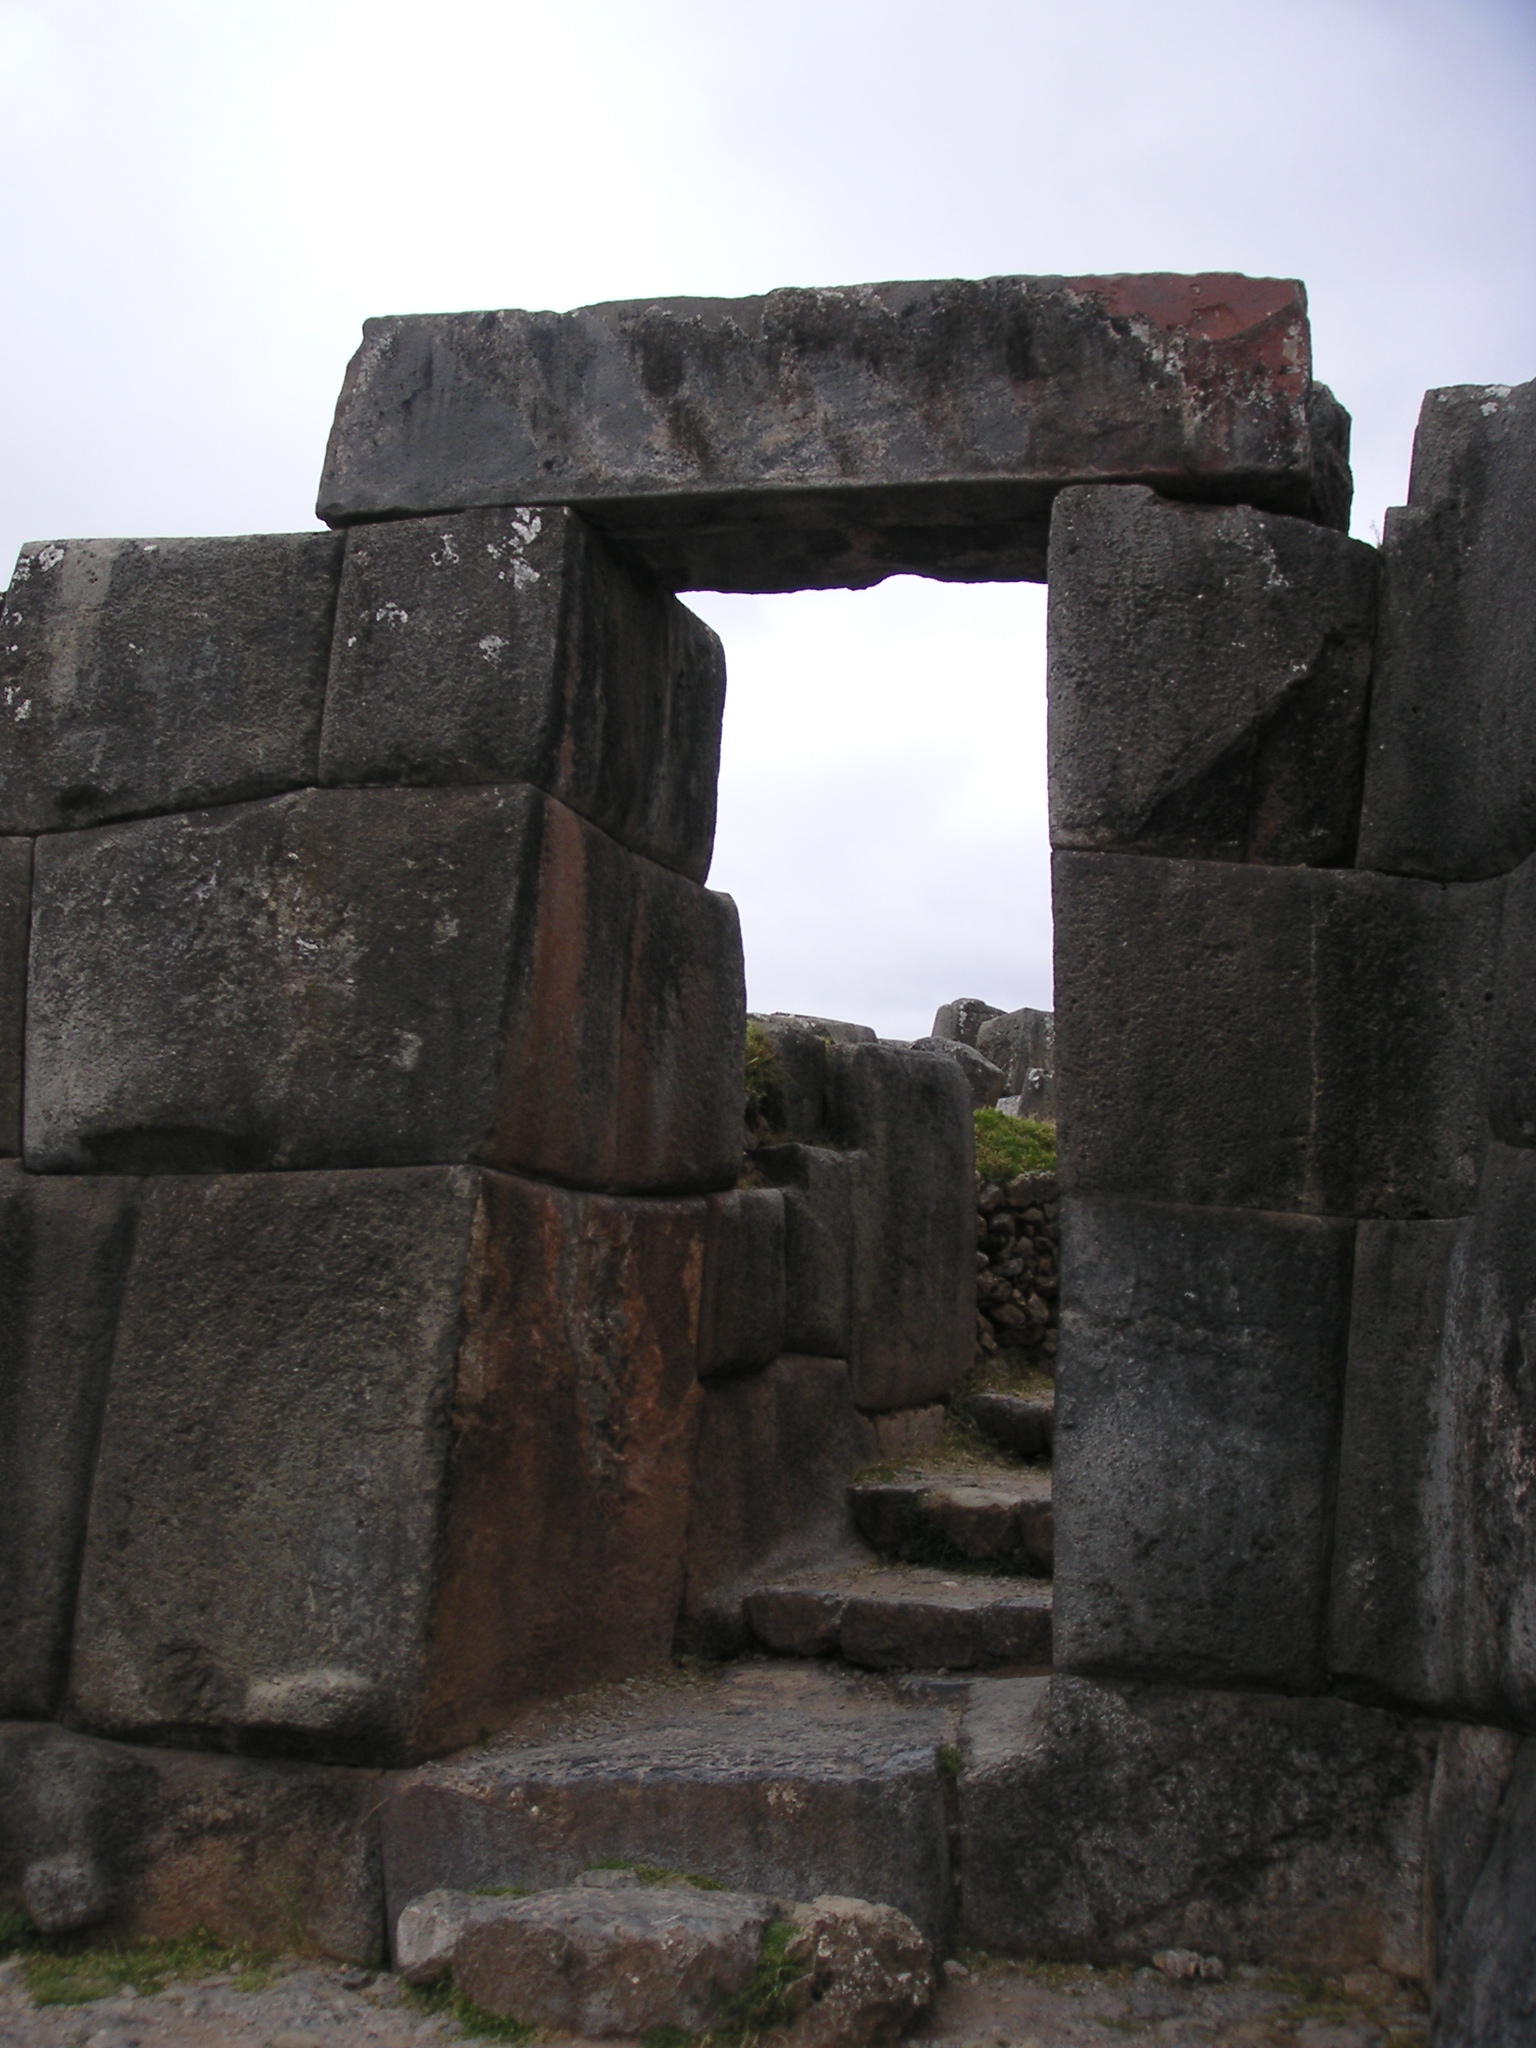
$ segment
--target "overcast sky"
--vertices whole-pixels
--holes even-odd
[[[1374,539],[1385,505],[1402,500],[1419,395],[1438,383],[1522,381],[1536,372],[1536,0],[1296,0],[1281,9],[1244,0],[774,0],[456,0],[0,0],[0,279],[0,552],[41,537],[294,530],[308,525],[335,392],[366,315],[951,276],[1216,268],[1301,277],[1309,286],[1317,368],[1355,415],[1358,533]],[[1008,1007],[1051,1000],[1044,815],[1043,592],[1028,586],[941,586],[901,578],[873,592],[691,599],[725,637],[731,673],[715,883],[741,904],[753,1006],[821,1010],[913,1036],[951,995],[976,994]]]

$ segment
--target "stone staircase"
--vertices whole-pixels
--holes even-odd
[[[755,1643],[774,1654],[804,1657],[837,1656],[868,1669],[957,1672],[1006,1667],[1019,1672],[1049,1670],[1051,1661],[1053,1529],[1050,1464],[1053,1406],[1048,1397],[989,1392],[970,1396],[956,1409],[949,1433],[957,1442],[853,1480],[847,1495],[852,1522],[871,1555],[862,1563],[832,1562],[767,1577],[744,1596],[745,1616]]]

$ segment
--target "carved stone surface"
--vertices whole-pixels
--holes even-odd
[[[1063,1204],[1062,1340],[1055,1411],[1056,1651],[1060,1670],[1173,1677],[1195,1684],[1241,1682],[1294,1690],[1321,1689],[1330,1497],[1347,1334],[1353,1225],[1345,1221],[1108,1199],[1075,1199]]]
[[[1056,847],[1290,864],[1339,865],[1351,861],[1358,820],[1376,595],[1376,553],[1371,547],[1305,521],[1252,509],[1169,504],[1147,489],[1070,489],[1056,502],[1051,529],[1049,655],[1051,836]]]
[[[21,553],[6,599],[0,664],[0,832],[41,831],[266,795],[314,782],[341,545],[334,535],[296,534],[217,539],[88,540],[28,545]]]
[[[853,1345],[853,1258],[856,1208],[869,1162],[862,1152],[823,1145],[777,1143],[761,1145],[752,1156],[755,1167],[783,1196],[785,1237],[785,1350],[845,1360]]]
[[[1335,1701],[1058,1677],[1053,1680],[978,1680],[962,1725],[959,1800],[964,1885],[962,1938],[975,1947],[1032,1957],[1135,1963],[1162,1948],[1193,1949],[1225,1960],[1322,1972],[1374,1965],[1413,1979],[1420,1976],[1425,1807],[1437,1742],[1434,1724]]]
[[[295,1947],[374,1967],[383,1960],[381,1877],[377,1818],[381,1789],[377,1772],[123,1746],[40,1724],[0,1725],[0,1906],[13,1908],[68,1889],[79,1903],[71,1922],[120,1937],[181,1939],[199,1929],[218,1941],[275,1950]]]
[[[529,2025],[591,2036],[637,2036],[662,2025],[700,2033],[714,2020],[726,1998],[742,1993],[756,1968],[761,1938],[775,1914],[772,1899],[679,1886],[588,1886],[540,1892],[526,1899],[502,1899],[470,1917],[454,1949],[454,1982],[474,2004]]]
[[[71,1674],[70,1715],[102,1732],[369,1762],[399,1761],[451,1748],[500,1723],[521,1702],[636,1669],[667,1654],[680,1597],[694,1440],[702,1398],[694,1372],[704,1203],[608,1200],[464,1169],[159,1177],[148,1184],[121,1317],[87,1536]]]
[[[0,1168],[0,1528],[0,1718],[43,1718],[60,1706],[68,1661],[75,1592],[91,1476],[137,1202],[137,1183],[113,1177],[42,1179],[11,1165]]]
[[[688,1564],[681,1633],[687,1647],[727,1654],[745,1647],[749,1632],[742,1610],[743,1596],[763,1576],[821,1558],[861,1555],[846,1497],[851,1476],[878,1455],[874,1429],[855,1407],[846,1363],[828,1358],[783,1356],[759,1374],[714,1385],[706,1391],[688,1536]]]
[[[1441,1216],[1465,1213],[1473,1198],[1486,1127],[1482,1075],[1494,984],[1502,883],[1454,888],[1367,873],[1066,852],[1054,855],[1060,1168],[1063,1190],[1354,1215]]]
[[[49,836],[35,859],[27,1056],[27,1161],[38,1169],[176,1171],[480,1161],[621,1191],[729,1187],[739,1173],[742,997],[736,915],[731,901],[631,853],[538,791],[512,787],[309,791],[264,803]]]
[[[865,585],[902,571],[971,579],[1042,575],[1052,496],[1066,483],[1142,481],[1181,496],[1256,504],[1348,525],[1347,416],[1311,377],[1304,292],[1285,279],[1153,276],[1010,278],[777,291],[759,299],[619,301],[562,314],[510,311],[370,320],[346,377],[321,483],[319,513],[332,524],[491,505],[572,502],[649,563],[668,588],[766,589]]]
[[[30,839],[0,838],[0,1157],[16,1155],[20,1149],[25,995],[32,850]]]
[[[1382,593],[1358,859],[1364,867],[1462,880],[1507,871],[1536,849],[1536,781],[1529,766],[1536,751],[1536,623],[1528,596],[1536,576],[1536,530],[1529,511],[1536,494],[1536,382],[1515,387],[1461,386],[1426,393],[1416,438],[1408,506],[1388,512],[1382,554]]]
[[[705,1278],[700,1321],[699,1368],[701,1376],[759,1372],[785,1349],[785,1198],[774,1188],[736,1188],[710,1197]]]
[[[1507,2048],[1529,2039],[1536,2014],[1536,1739],[1522,1742],[1486,1861],[1471,1892],[1436,1989],[1433,2036],[1438,2048]]]
[[[1417,1628],[1393,1661],[1395,1688],[1417,1703],[1464,1719],[1498,1721],[1536,1732],[1536,1524],[1529,1507],[1531,1446],[1536,1437],[1536,1380],[1530,1364],[1530,1333],[1536,1313],[1536,1153],[1491,1144],[1477,1207],[1451,1262],[1443,1337],[1434,1373],[1421,1480],[1405,1575],[1418,1565]]]
[[[458,1757],[390,1779],[381,1816],[391,1926],[408,1900],[438,1887],[560,1886],[605,1860],[655,1865],[790,1899],[833,1893],[892,1903],[934,1939],[950,1912],[951,1882],[939,1745],[949,1738],[950,1717],[941,1706],[904,1702],[818,1667],[751,1664],[689,1686],[637,1687],[631,1696],[571,1703],[514,1745]]]
[[[942,1398],[973,1357],[975,1311],[973,1176],[974,1137],[969,1085],[953,1064],[939,1055],[856,1043],[828,1048],[829,1123],[837,1140],[866,1154],[854,1208],[854,1328],[850,1358],[856,1402],[869,1411],[903,1408]]]
[[[1426,1632],[1440,1625],[1425,1596],[1435,1572],[1432,1552],[1441,1535],[1425,1516],[1425,1490],[1433,1485],[1431,1470],[1450,1267],[1471,1225],[1465,1221],[1361,1221],[1356,1232],[1349,1352],[1341,1433],[1329,1627],[1331,1671],[1397,1699],[1422,1698]]]
[[[317,778],[324,783],[533,783],[636,851],[702,882],[710,867],[725,679],[724,654],[714,633],[637,567],[621,561],[591,526],[567,508],[502,507],[427,520],[401,520],[356,529],[347,536]]]

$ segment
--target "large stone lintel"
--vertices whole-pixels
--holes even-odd
[[[1312,377],[1304,291],[1294,281],[1211,274],[961,280],[774,292],[758,299],[613,302],[562,313],[507,311],[370,320],[343,387],[320,490],[320,515],[333,524],[501,504],[573,503],[648,564],[669,587],[761,590],[866,585],[905,571],[961,579],[1043,578],[1050,503],[1067,483],[1143,482],[1171,496],[1253,504],[1347,525],[1347,418]]]

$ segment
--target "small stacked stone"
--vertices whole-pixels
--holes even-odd
[[[1002,1350],[1019,1372],[1040,1371],[1053,1375],[1058,1336],[1059,1201],[1056,1175],[1046,1172],[1026,1172],[1003,1184],[977,1182],[977,1363],[988,1361]]]

